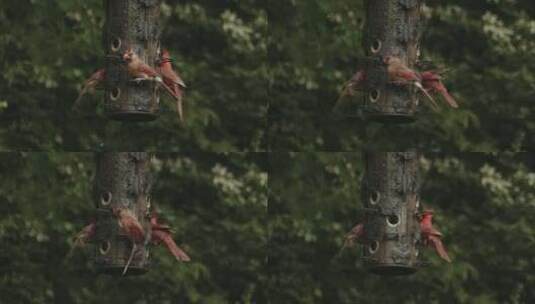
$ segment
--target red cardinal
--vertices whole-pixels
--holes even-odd
[[[350,232],[346,234],[343,248],[348,247],[353,247],[355,244],[355,242],[360,243],[364,242],[363,241],[362,239],[365,233],[364,228],[364,223],[360,223],[358,224],[352,228]]]
[[[122,208],[113,208],[112,210],[113,214],[117,217],[119,225],[127,235],[133,244],[131,253],[128,261],[124,269],[123,274],[125,274],[139,246],[143,246],[145,239],[145,232],[142,226],[135,216],[130,210]]]
[[[438,109],[438,106],[433,98],[426,90],[422,85],[421,81],[421,77],[414,71],[402,63],[401,59],[397,57],[392,56],[388,56],[384,58],[384,63],[388,65],[387,70],[389,81],[395,84],[402,85],[411,83],[413,84],[426,95],[431,102],[435,110]]]
[[[443,84],[441,80],[441,76],[431,71],[426,71],[421,73],[422,83],[423,87],[428,91],[433,92],[437,92],[441,94],[449,105],[453,108],[458,108],[458,105],[454,98],[450,95],[447,89]]]
[[[101,84],[105,79],[106,75],[106,70],[104,69],[100,69],[95,72],[86,80],[82,89],[78,97],[74,103],[72,109],[76,109],[77,108],[82,97],[87,93],[93,93],[97,86]]]
[[[141,60],[137,54],[132,49],[128,49],[123,55],[123,59],[127,64],[127,69],[130,75],[135,78],[133,80],[138,82],[144,80],[153,80],[161,84],[166,90],[173,98],[177,98],[171,88],[164,83],[161,76],[155,69],[151,67]]]
[[[182,105],[183,91],[186,87],[186,85],[177,72],[174,71],[171,62],[169,51],[167,49],[163,49],[162,52],[160,66],[160,72],[163,78],[164,83],[173,91],[175,98],[177,102],[177,112],[179,116],[180,121],[184,122],[183,115],[183,109]]]
[[[433,211],[429,210],[426,210],[422,213],[420,223],[421,235],[423,243],[426,246],[434,248],[438,255],[443,259],[451,263],[451,260],[448,255],[443,245],[441,240],[442,234],[438,231],[432,226],[432,221]]]
[[[87,244],[86,243],[92,240],[96,232],[96,221],[93,219],[90,224],[84,227],[81,231],[77,233],[74,239],[74,244],[71,250],[68,255],[69,256],[71,255],[75,248],[79,247],[83,247]]]
[[[152,238],[151,240],[154,245],[159,245],[163,242],[171,253],[173,254],[178,261],[187,262],[191,260],[189,256],[179,247],[176,244],[173,239],[171,234],[171,230],[169,226],[158,223],[157,213],[153,212],[151,219]]]

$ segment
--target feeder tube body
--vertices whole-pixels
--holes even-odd
[[[392,56],[399,57],[406,66],[413,67],[418,58],[421,20],[420,19],[421,0],[366,0],[366,23],[363,44],[367,58],[366,62],[367,90],[363,101],[365,114],[371,119],[386,122],[413,122],[418,102],[415,87],[408,85],[400,86],[388,82],[387,67],[384,62],[385,56]]]
[[[105,100],[106,113],[108,117],[118,120],[145,121],[157,118],[159,110],[159,95],[158,84],[153,81],[145,81],[134,83],[126,68],[126,64],[122,59],[122,55],[129,49],[133,49],[145,63],[154,68],[157,64],[160,52],[160,29],[159,25],[160,13],[160,0],[104,0],[104,6],[106,10],[106,24],[104,30],[104,47],[106,54],[106,69]]]
[[[112,208],[125,208],[131,211],[144,228],[146,237],[150,237],[150,224],[149,220],[151,176],[149,170],[150,154],[142,152],[125,152],[121,153],[97,153],[97,171],[94,188],[94,197],[97,210],[97,219],[95,261],[96,268],[100,272],[114,274],[121,274],[130,255],[132,247],[132,242],[119,225],[117,218],[112,212]],[[127,274],[140,274],[145,272],[147,268],[149,253],[148,249],[141,247],[134,257],[128,269]]]
[[[363,258],[367,267],[373,273],[390,275],[409,274],[417,271],[419,263],[418,257],[419,253],[418,248],[420,237],[420,230],[417,214],[419,206],[419,193],[418,152],[370,152],[365,154],[366,169],[362,187],[362,198],[366,208],[365,227],[364,225],[366,243],[363,247]]]

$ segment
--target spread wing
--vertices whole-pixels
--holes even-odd
[[[171,64],[167,63],[163,65],[161,69],[162,75],[166,80],[178,85],[184,88],[186,88],[186,84],[185,83],[179,75],[173,70]]]

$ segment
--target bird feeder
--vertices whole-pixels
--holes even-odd
[[[160,31],[159,26],[160,0],[105,0],[106,14],[106,25],[104,31],[104,47],[106,51],[105,111],[107,116],[112,119],[127,121],[147,121],[157,119],[159,111],[159,101],[158,84],[153,81],[134,82],[128,73],[122,56],[130,47],[144,62],[153,67],[157,64],[159,56],[159,41]]]
[[[383,275],[404,275],[416,272],[420,264],[418,246],[420,238],[419,222],[417,216],[419,205],[419,185],[418,154],[414,152],[374,152],[365,154],[365,164],[366,168],[362,186],[362,197],[365,207],[365,222],[364,227],[366,243],[363,247],[363,258],[365,266],[373,273]]]
[[[363,109],[366,117],[372,120],[383,122],[396,122],[401,123],[413,121],[418,103],[416,87],[412,86],[400,86],[388,82],[387,67],[383,60],[387,56],[394,56],[400,58],[405,65],[412,68],[415,64],[419,56],[420,16],[421,0],[367,0],[365,5],[366,13],[366,23],[363,44],[367,57],[366,64],[367,88],[363,98]]]
[[[122,153],[97,153],[97,172],[94,187],[94,199],[97,208],[94,263],[98,272],[110,274],[121,274],[129,258],[133,244],[124,232],[119,226],[117,218],[112,214],[112,208],[125,208],[130,210],[142,225],[146,233],[150,233],[149,211],[150,207],[149,195],[151,184],[149,170],[150,154],[142,152],[126,152]],[[127,275],[144,274],[147,270],[149,251],[145,246],[137,251],[126,273]]]

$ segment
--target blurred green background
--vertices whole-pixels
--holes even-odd
[[[421,43],[423,60],[430,60],[449,70],[445,75],[445,84],[460,103],[460,109],[456,110],[442,106],[442,111],[436,114],[426,106],[422,107],[416,123],[403,126],[365,122],[358,112],[359,96],[347,102],[335,116],[332,109],[343,85],[356,71],[358,62],[363,56],[362,42],[364,21],[363,1],[353,0],[302,0],[290,1],[272,0],[268,9],[269,39],[268,60],[273,79],[268,89],[270,104],[268,142],[271,151],[353,151],[367,148],[394,151],[410,148],[439,152],[478,151],[530,151],[535,143],[535,109],[533,101],[535,94],[535,47],[535,2],[518,0],[456,0],[426,1],[422,11],[425,23]],[[349,119],[346,115],[356,116]]]
[[[198,153],[194,155],[158,153],[152,162],[156,180],[152,193],[152,202],[161,214],[162,222],[169,224],[175,230],[174,239],[192,258],[191,263],[179,263],[162,247],[152,249],[152,267],[144,276],[119,278],[96,274],[91,263],[94,245],[90,245],[84,250],[77,250],[71,258],[67,258],[75,234],[90,221],[95,212],[92,194],[95,165],[92,153],[0,153],[1,184],[0,191],[0,304],[47,303],[251,303],[264,297],[261,282],[265,276],[265,255],[267,244],[267,156],[260,154],[244,154],[238,153],[222,154]]]
[[[177,151],[181,154],[159,153],[154,164],[159,175],[153,197],[164,213],[163,219],[177,229],[175,238],[194,259],[189,265],[177,264],[161,249],[154,250],[154,268],[145,276],[120,280],[94,274],[89,262],[90,250],[78,252],[71,260],[64,260],[73,236],[92,216],[91,188],[94,169],[92,153],[0,153],[0,303],[438,303],[535,303],[535,157],[529,153],[455,153],[471,151],[528,151],[535,145],[535,111],[532,100],[535,94],[535,3],[518,0],[428,1],[423,11],[426,22],[422,43],[423,57],[449,69],[445,82],[462,107],[434,113],[423,107],[416,124],[395,126],[367,123],[357,113],[358,100],[348,101],[344,113],[357,114],[353,119],[331,113],[341,86],[350,78],[363,54],[361,44],[364,17],[362,0],[256,0],[162,0],[162,44],[171,50],[177,67],[189,87],[186,93],[186,125],[179,126],[172,102],[164,102],[160,119],[143,125],[109,121],[103,116],[102,93],[84,99],[83,115],[73,114],[70,109],[85,78],[104,63],[101,39],[104,12],[101,0],[0,0],[0,151]],[[448,266],[429,254],[432,265],[407,278],[386,278],[368,275],[360,266],[358,250],[346,250],[336,259],[345,233],[360,219],[359,182],[363,167],[360,153],[291,153],[286,151],[361,151],[365,148],[396,152],[410,148],[426,151],[421,163],[426,174],[422,197],[438,212],[436,223],[455,262]],[[270,150],[271,154],[225,152]]]
[[[438,152],[477,151],[527,151],[535,144],[534,85],[535,3],[518,0],[428,1],[422,10],[425,23],[422,41],[422,58],[447,69],[445,82],[462,107],[457,110],[444,108],[437,114],[423,107],[416,123],[400,127],[366,122],[358,114],[358,98],[345,104],[342,114],[357,114],[351,118],[333,114],[332,109],[342,86],[353,74],[363,53],[361,45],[364,19],[362,0],[297,0],[293,1],[225,0],[167,0],[162,2],[162,43],[171,50],[178,70],[188,84],[186,108],[187,122],[183,127],[178,124],[172,102],[164,101],[161,117],[157,121],[143,124],[111,122],[102,115],[102,92],[86,98],[82,116],[72,113],[70,108],[84,80],[97,68],[103,65],[102,33],[103,9],[101,0],[59,0],[55,1],[1,0],[0,25],[5,29],[0,40],[0,119],[1,123],[0,148],[4,150],[48,150],[91,151],[95,150],[208,151],[352,151],[367,147],[385,150],[416,148]]]
[[[3,173],[0,193],[0,303],[328,303],[534,303],[535,277],[535,155],[528,153],[470,153],[454,154],[424,153],[420,160],[422,175],[422,203],[436,211],[435,225],[444,235],[443,241],[453,260],[452,264],[445,263],[428,250],[423,253],[430,265],[411,276],[394,278],[368,274],[361,264],[359,248],[341,250],[345,233],[364,217],[360,200],[360,182],[364,167],[361,153],[202,153],[185,154],[157,153],[152,163],[156,178],[152,200],[161,211],[163,220],[176,229],[175,240],[192,256],[192,263],[179,264],[162,248],[152,249],[154,264],[148,274],[140,277],[117,278],[96,275],[90,262],[92,247],[79,251],[71,258],[66,258],[74,234],[84,226],[95,213],[91,194],[95,163],[91,153],[0,153],[0,169]]]
[[[265,151],[265,140],[267,101],[266,89],[267,75],[265,63],[267,19],[265,11],[252,0],[232,1],[211,0],[207,1],[162,1],[161,9],[162,45],[171,50],[175,66],[188,86],[185,105],[186,125],[179,126],[173,100],[166,99],[162,103],[162,115],[157,121],[139,124],[108,121],[103,114],[103,92],[84,98],[81,115],[73,112],[71,108],[85,79],[95,70],[104,65],[104,50],[102,46],[102,30],[104,22],[103,0],[67,0],[45,1],[23,0],[1,0],[0,5],[0,26],[3,30],[0,40],[0,119],[1,123],[0,150],[43,150],[92,151],[102,149],[120,151]]]
[[[448,154],[424,153],[420,160],[422,177],[422,205],[435,210],[434,226],[444,234],[443,241],[453,262],[449,265],[428,249],[423,251],[424,260],[428,260],[430,265],[407,277],[383,277],[367,273],[360,260],[361,246],[341,250],[345,233],[364,219],[363,206],[360,200],[360,187],[364,166],[361,153],[304,153],[274,153],[269,156],[269,260],[267,289],[271,303],[486,303],[535,303],[535,195],[535,158],[534,154],[510,153],[476,153]]]

